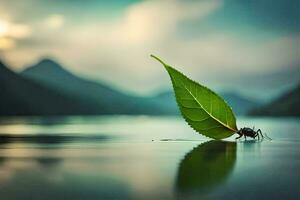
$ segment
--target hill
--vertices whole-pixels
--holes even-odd
[[[87,80],[77,76],[68,71],[55,61],[48,59],[44,59],[36,64],[25,69],[21,74],[24,77],[39,83],[44,86],[77,99],[85,104],[93,108],[95,113],[104,114],[167,114],[171,113],[166,108],[161,107],[159,103],[150,99],[125,94],[102,83]]]
[[[231,84],[222,88],[228,88],[231,92],[231,90],[239,92],[239,94],[246,95],[251,97],[255,97],[255,99],[259,99],[266,102],[269,102],[291,88],[296,86],[300,80],[300,69],[298,65],[293,66],[284,66],[279,69],[271,69],[267,71],[258,73],[252,73],[241,75],[237,77],[233,76],[231,81],[227,82]]]
[[[261,105],[261,102],[255,99],[250,99],[239,94],[232,92],[225,92],[220,94],[229,104],[237,115],[245,115],[251,110]]]
[[[42,86],[35,82],[22,77],[17,74],[13,72],[4,64],[0,60],[0,91],[1,95],[0,102],[0,115],[59,115],[74,114],[79,112],[84,114],[94,111],[88,107],[84,107],[81,103],[71,98],[56,91]]]
[[[253,110],[249,112],[249,115],[256,116],[300,116],[300,106],[299,108],[300,102],[300,83],[297,87],[285,93],[270,103],[259,108]]]

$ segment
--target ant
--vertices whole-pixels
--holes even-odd
[[[238,139],[242,137],[243,136],[244,136],[246,140],[246,137],[250,137],[254,139],[255,139],[257,136],[259,141],[261,135],[262,140],[264,137],[261,130],[259,129],[256,131],[255,131],[253,126],[253,129],[245,127],[243,128],[242,128],[236,132],[239,136],[235,139]],[[270,138],[266,135],[267,138],[271,140],[271,138]]]

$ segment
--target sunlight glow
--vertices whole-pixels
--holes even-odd
[[[5,21],[0,19],[0,37],[1,37],[5,36],[8,32],[8,26],[9,28],[8,22]]]
[[[14,48],[16,45],[15,41],[12,39],[3,37],[2,39],[0,36],[0,50],[5,50]]]
[[[1,20],[0,18],[0,37],[9,37],[21,39],[30,36],[31,32],[31,30],[29,26],[24,24],[16,24],[10,23],[4,20]]]
[[[31,34],[31,30],[30,26],[23,24],[14,24],[2,19],[0,19],[0,50],[4,50],[11,49],[16,47],[16,40],[26,38],[30,36]]]

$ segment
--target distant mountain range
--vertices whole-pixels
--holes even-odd
[[[84,107],[81,103],[71,98],[56,91],[42,86],[38,83],[27,79],[22,77],[8,69],[1,61],[0,64],[0,92],[1,96],[0,101],[0,115],[49,115],[70,114],[74,114],[79,112],[84,114],[94,111],[88,107]]]
[[[67,71],[57,63],[49,59],[45,59],[34,65],[29,67],[22,72],[21,75],[27,78],[37,81],[45,86],[56,90],[64,94],[67,94],[88,103],[94,107],[95,109],[104,107],[104,111],[109,114],[124,113],[151,113],[151,111],[155,114],[179,114],[174,97],[173,91],[164,92],[149,98],[140,97],[127,95],[109,87],[103,84],[94,82],[80,78],[73,74]],[[259,103],[247,99],[233,93],[225,93],[224,96],[234,109],[237,114],[242,115],[246,113],[251,109],[259,105]],[[156,107],[155,111],[152,109]]]
[[[261,116],[300,116],[300,83],[297,87],[282,95],[281,96],[270,103],[259,108],[255,109],[254,109],[249,113],[250,115]]]
[[[74,115],[119,114],[134,114],[157,115],[177,115],[179,113],[174,96],[173,91],[166,91],[150,97],[143,97],[126,94],[104,84],[84,79],[77,76],[68,71],[56,62],[50,59],[44,59],[37,63],[27,68],[19,74],[12,71],[0,61],[0,90],[1,94],[0,103],[0,115]],[[221,93],[221,94],[233,109],[237,115],[244,115],[250,111],[261,106],[261,102],[255,100],[251,100],[233,92]]]
[[[49,59],[43,59],[42,61],[24,70],[21,74],[22,76],[38,82],[44,86],[58,91],[61,93],[66,94],[94,108],[95,112],[102,114],[167,114],[170,112],[162,107],[157,103],[146,98],[128,95],[123,93],[104,84],[83,79],[67,71],[59,64]]]
[[[235,80],[230,81],[233,85],[227,87],[231,90],[236,91],[240,94],[252,97],[255,97],[255,99],[259,99],[267,102],[277,97],[286,91],[287,91],[296,86],[300,81],[300,68],[297,64],[296,66],[286,66],[275,70],[252,74],[242,75],[239,77],[231,77]]]
[[[24,71],[20,74],[16,74],[0,61],[0,90],[1,94],[0,103],[0,115],[4,116],[15,115],[66,115],[109,114],[136,114],[159,115],[169,114],[170,112],[163,108],[155,102],[147,98],[138,97],[126,95],[118,91],[101,84],[82,79],[66,71],[59,65],[53,61],[46,59],[31,67]]]

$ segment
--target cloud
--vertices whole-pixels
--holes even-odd
[[[48,16],[45,21],[45,26],[50,29],[58,29],[62,27],[63,27],[64,23],[65,23],[65,19],[63,15],[55,14]]]
[[[156,53],[162,55],[171,55],[176,52],[177,45],[182,46],[183,40],[177,33],[179,24],[183,21],[197,19],[203,19],[216,10],[221,5],[221,1],[209,1],[193,2],[187,3],[183,1],[174,1],[168,0],[166,1],[145,1],[129,7],[122,18],[113,22],[100,21],[96,23],[85,25],[77,28],[73,30],[69,37],[69,43],[78,47],[68,52],[70,58],[75,56],[82,55],[79,60],[69,59],[70,65],[77,66],[82,73],[88,74],[100,74],[99,78],[113,82],[120,81],[121,85],[125,85],[133,88],[138,82],[145,81],[146,77],[155,79],[160,71],[154,68],[153,61],[148,57],[152,53]],[[132,75],[133,74],[137,75],[134,79],[129,77],[125,79],[124,74]],[[89,66],[90,71],[88,72],[81,66]],[[89,73],[92,71],[96,71],[96,73]],[[157,84],[162,84],[158,80]],[[158,85],[153,85],[153,87],[158,87]],[[154,84],[156,82],[148,81]]]
[[[139,92],[146,92],[169,85],[169,80],[162,67],[148,56],[152,54],[156,54],[183,71],[188,75],[203,82],[213,82],[217,85],[223,85],[235,75],[266,71],[285,66],[300,64],[299,54],[300,40],[298,35],[275,37],[271,37],[264,40],[256,39],[251,35],[240,35],[236,33],[217,30],[204,33],[200,32],[192,37],[188,37],[180,34],[183,28],[182,24],[191,21],[197,21],[197,27],[224,6],[224,2],[220,0],[186,1],[174,0],[159,1],[159,0],[139,2],[128,7],[119,18],[115,18],[111,20],[103,19],[86,23],[78,23],[68,27],[64,26],[64,15],[52,15],[48,17],[40,31],[42,36],[32,35],[44,44],[11,51],[9,57],[15,62],[18,57],[20,63],[29,63],[31,59],[50,54],[56,57],[73,70],[95,79],[104,80],[126,89]],[[53,34],[48,28],[61,30],[60,34]],[[53,41],[52,46],[48,45],[47,41]],[[256,35],[260,34],[258,29]]]
[[[121,21],[121,24],[118,24],[112,32],[118,33],[117,35],[113,34],[110,35],[111,37],[120,36],[119,38],[124,41],[129,41],[132,45],[132,43],[137,44],[148,42],[161,42],[161,39],[164,39],[169,36],[176,32],[177,25],[182,21],[192,19],[204,17],[208,15],[212,12],[216,10],[220,5],[220,1],[215,0],[198,2],[189,3],[185,3],[182,1],[167,0],[165,1],[147,1],[130,7],[125,14],[124,20]],[[118,34],[122,32],[122,35]]]
[[[22,24],[11,24],[10,28],[9,26],[9,31],[8,35],[13,38],[20,39],[26,38],[30,36],[31,34],[31,29],[28,25]]]
[[[71,66],[75,66],[81,73],[121,85],[141,91],[146,91],[150,88],[158,88],[166,83],[168,78],[153,60],[148,57],[151,53],[157,54],[193,77],[204,81],[219,82],[220,78],[230,74],[250,73],[277,68],[299,62],[299,58],[294,52],[299,52],[299,37],[278,38],[262,41],[245,41],[245,37],[225,32],[214,32],[209,35],[205,34],[196,36],[192,38],[186,38],[179,34],[181,22],[188,20],[203,20],[211,14],[217,11],[222,5],[222,1],[205,1],[188,3],[181,1],[145,1],[128,8],[123,18],[113,23],[100,22],[80,27],[74,30],[70,37],[71,41],[69,43],[78,47],[69,51],[66,59]],[[71,59],[76,57],[80,59]]]

